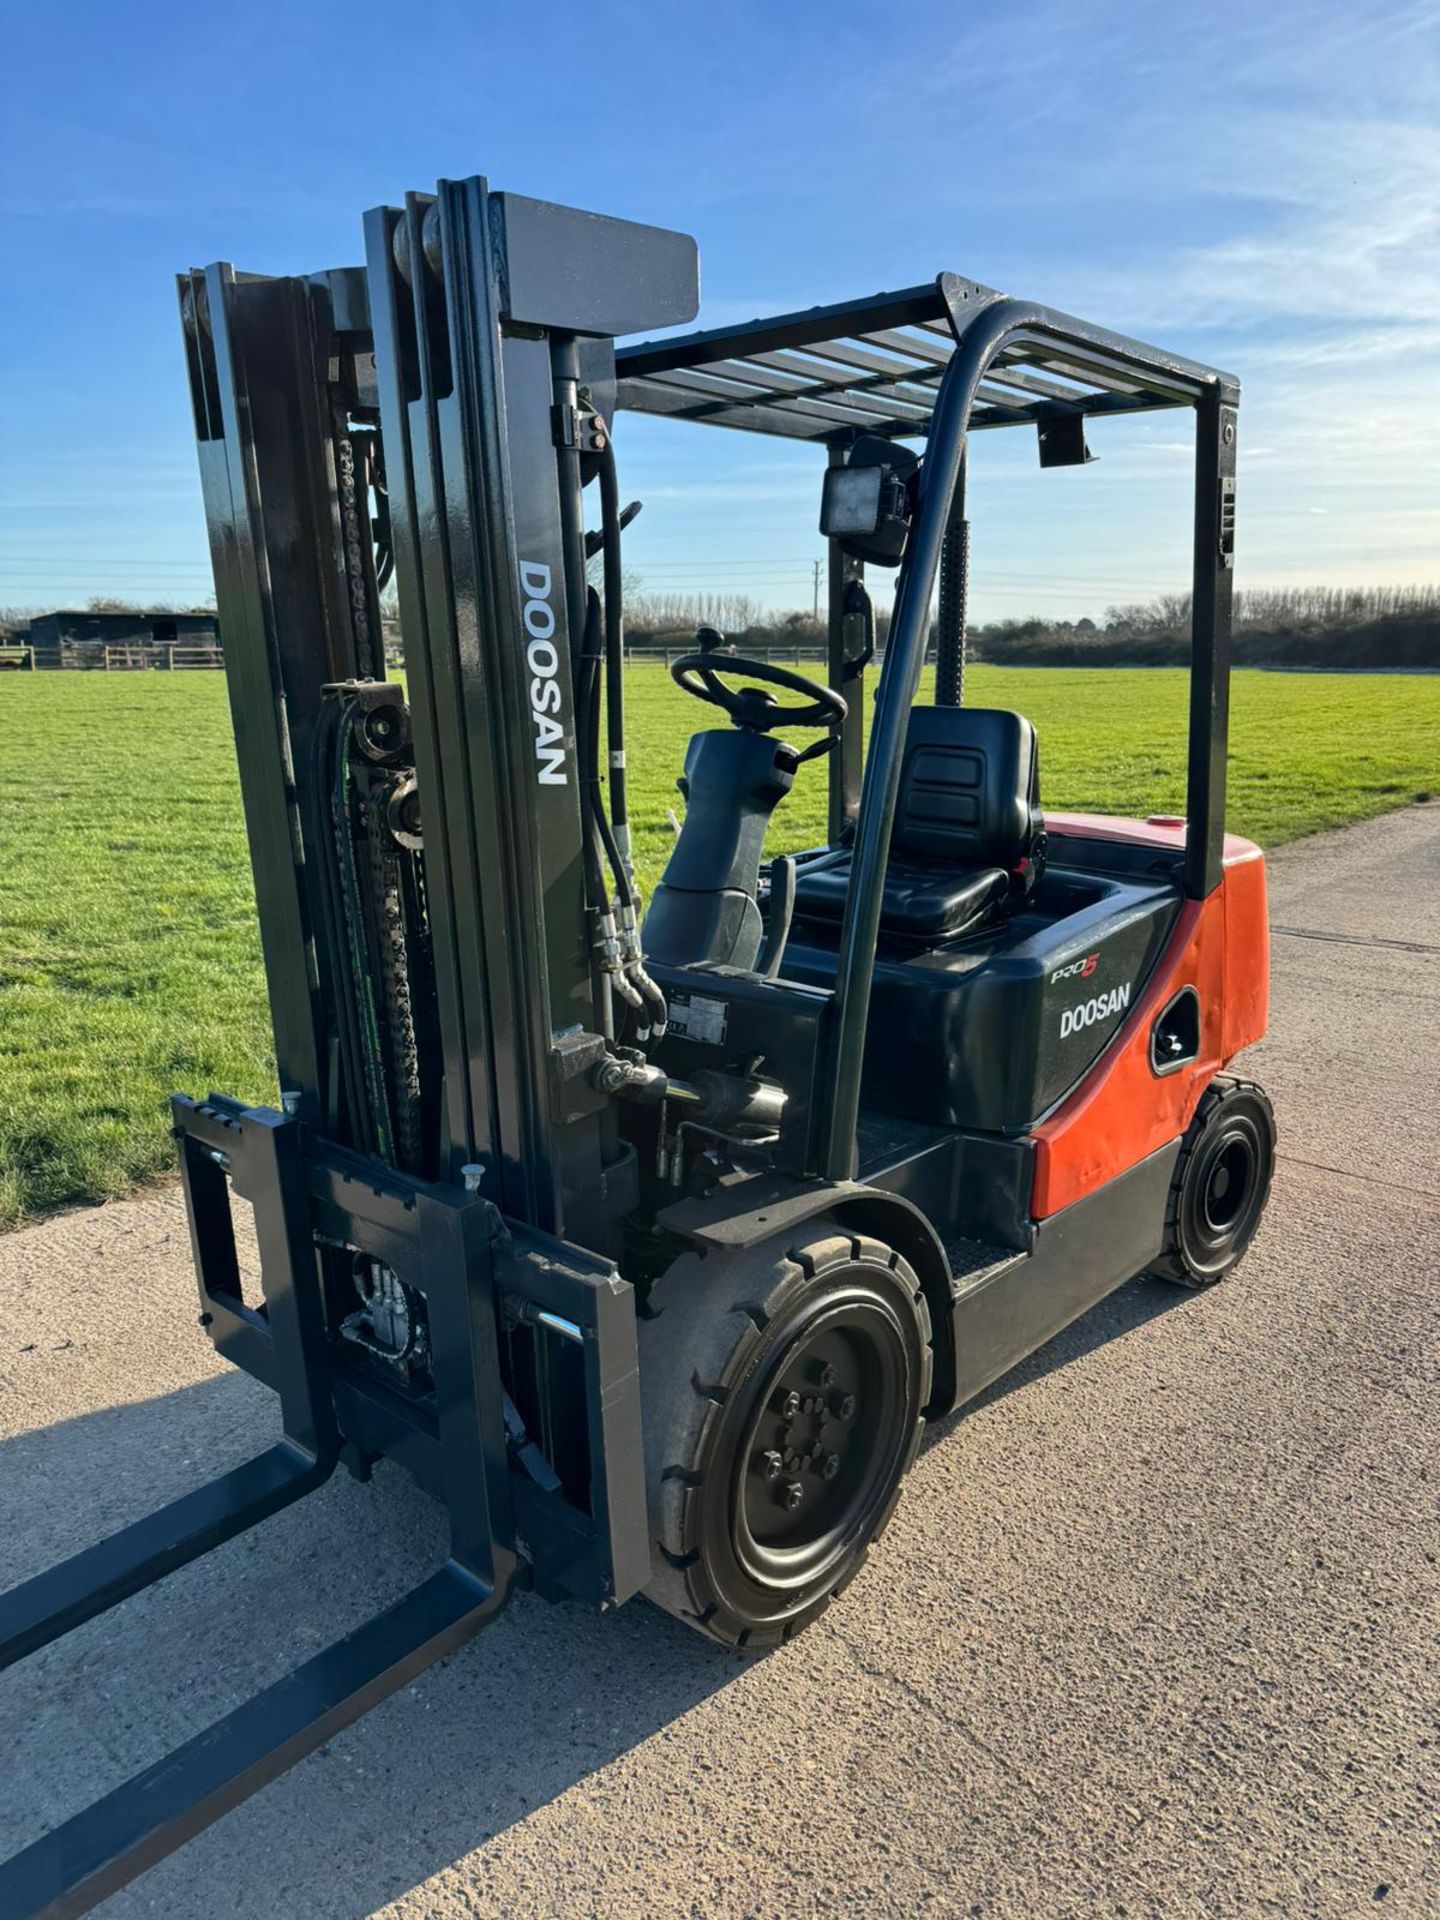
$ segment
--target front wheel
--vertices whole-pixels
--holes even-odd
[[[930,1321],[919,1280],[897,1251],[825,1217],[738,1254],[684,1255],[655,1283],[639,1338],[648,1504],[652,1531],[651,1600],[723,1645],[754,1650],[787,1640],[817,1616],[853,1577],[889,1518],[919,1441],[931,1378]]]
[[[1276,1131],[1273,1108],[1263,1089],[1255,1083],[1219,1077],[1207,1089],[1186,1132],[1173,1175],[1167,1203],[1165,1244],[1150,1274],[1189,1288],[1204,1288],[1219,1282],[1239,1263],[1258,1227],[1269,1196],[1274,1170]]]

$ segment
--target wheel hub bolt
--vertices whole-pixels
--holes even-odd
[[[782,1419],[786,1421],[792,1421],[798,1417],[801,1409],[801,1397],[797,1391],[792,1390],[785,1393],[780,1401],[779,1412]]]
[[[805,1491],[803,1485],[798,1481],[789,1481],[781,1490],[780,1498],[782,1506],[788,1511],[795,1511],[803,1502]]]
[[[856,1411],[857,1402],[855,1395],[846,1393],[838,1397],[834,1404],[834,1410],[837,1417],[843,1420],[851,1419]]]
[[[824,1480],[831,1481],[837,1476],[841,1465],[839,1455],[832,1452],[819,1456],[816,1462],[816,1469]]]
[[[828,1362],[817,1362],[813,1370],[813,1376],[817,1385],[823,1389],[830,1389],[836,1385],[837,1377],[834,1366]]]
[[[779,1477],[783,1466],[781,1455],[776,1450],[767,1450],[757,1455],[754,1464],[757,1471],[765,1478],[772,1481]]]

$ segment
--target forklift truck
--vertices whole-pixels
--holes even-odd
[[[640,1592],[724,1647],[755,1651],[788,1641],[839,1596],[887,1522],[922,1433],[1134,1274],[1208,1287],[1240,1259],[1268,1198],[1275,1129],[1265,1094],[1220,1070],[1265,1030],[1268,966],[1263,858],[1223,828],[1238,386],[1230,376],[958,277],[719,330],[677,334],[698,310],[698,253],[689,237],[491,190],[475,177],[367,215],[365,266],[271,279],[218,265],[180,277],[180,307],[275,1038],[279,1107],[176,1096],[172,1112],[206,1333],[220,1353],[276,1390],[282,1434],[258,1457],[15,1590],[0,1602],[2,1662],[14,1661],[318,1488],[339,1465],[363,1479],[389,1458],[447,1506],[451,1553],[411,1594],[0,1868],[0,1912],[81,1914],[488,1623],[518,1586],[611,1609]],[[1044,468],[1085,462],[1087,419],[1189,407],[1197,422],[1187,815],[1133,822],[1043,810],[1036,732],[1022,715],[964,704],[968,435],[1028,427]],[[647,913],[631,863],[626,761],[616,420],[628,411],[813,442],[829,562],[828,672],[823,682],[701,632],[673,677],[709,709],[684,758],[685,820]],[[796,779],[828,779],[828,843],[766,862],[762,842]],[[253,1206],[264,1297],[244,1296],[230,1194]],[[404,638],[405,684],[385,679],[380,598],[394,576]],[[865,574],[897,575],[883,661]],[[915,704],[933,632],[935,704]]]

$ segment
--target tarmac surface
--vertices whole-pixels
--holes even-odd
[[[1282,848],[1272,859],[1273,1033],[1244,1063],[1276,1099],[1282,1156],[1268,1221],[1235,1277],[1204,1296],[1133,1281],[942,1429],[920,1455],[892,1528],[847,1597],[791,1648],[747,1666],[637,1601],[610,1619],[520,1596],[495,1626],[104,1906],[105,1919],[450,1920],[450,1916],[963,1916],[979,1920],[1440,1914],[1437,1303],[1440,1299],[1440,804]],[[198,1332],[183,1209],[167,1190],[0,1237],[0,1586],[29,1575],[268,1444],[278,1431],[270,1394],[217,1364]],[[395,1468],[363,1488],[345,1478],[0,1677],[0,1858],[11,1853],[408,1589],[444,1552],[440,1516]]]

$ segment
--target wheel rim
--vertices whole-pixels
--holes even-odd
[[[1241,1135],[1224,1142],[1210,1168],[1201,1202],[1206,1224],[1211,1233],[1218,1236],[1228,1234],[1242,1211],[1254,1180],[1254,1157],[1250,1142]]]
[[[1269,1144],[1254,1116],[1246,1112],[1231,1113],[1200,1146],[1187,1181],[1182,1212],[1184,1252],[1197,1273],[1218,1274],[1234,1263],[1252,1237],[1263,1209]]]
[[[908,1407],[906,1346],[894,1314],[879,1299],[859,1297],[827,1303],[826,1310],[800,1329],[771,1367],[737,1459],[731,1502],[732,1535],[738,1564],[756,1584],[771,1589],[810,1586],[869,1530],[892,1488],[914,1418]]]

